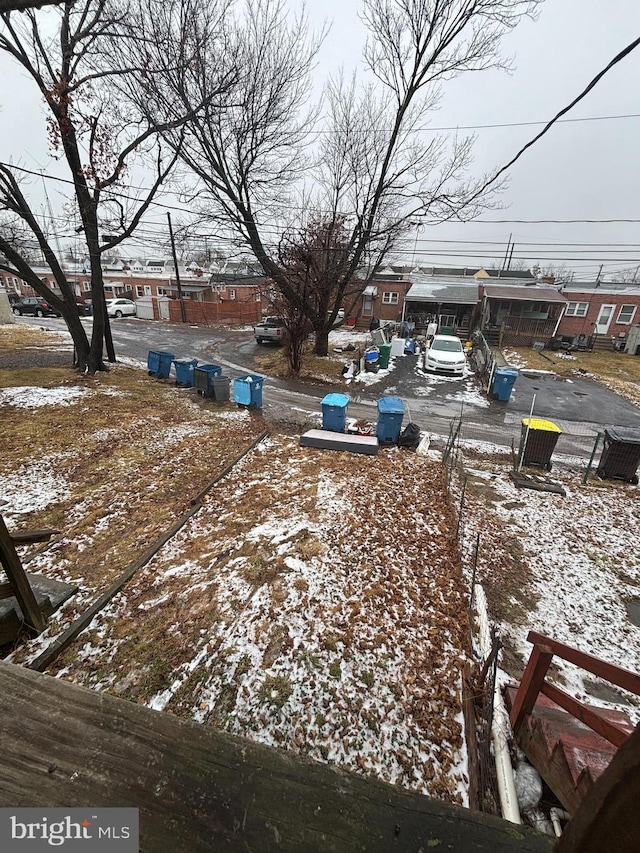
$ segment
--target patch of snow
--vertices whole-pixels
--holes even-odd
[[[48,388],[40,388],[31,386],[5,388],[0,391],[0,405],[8,405],[23,408],[35,408],[53,405],[69,406],[75,403],[81,398],[90,393],[88,389],[75,386]]]

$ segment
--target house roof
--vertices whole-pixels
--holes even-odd
[[[640,296],[640,282],[617,282],[613,281],[603,282],[579,282],[573,281],[562,284],[562,291],[571,294],[577,294],[581,293],[590,294],[611,294],[633,296]]]
[[[422,275],[439,278],[444,277],[466,278],[479,277],[499,278],[500,280],[527,281],[535,281],[535,276],[528,270],[503,270],[476,266],[460,268],[452,267],[438,267],[426,265],[415,266],[396,264],[390,264],[383,268],[373,278],[385,277],[395,275],[401,278],[413,278],[413,275]]]
[[[412,284],[406,296],[406,301],[435,303],[442,304],[446,303],[461,304],[476,304],[479,298],[478,287],[478,281],[473,279],[467,283],[456,282],[450,279],[439,278],[413,273],[410,277]]]
[[[504,270],[487,268],[482,268],[490,278],[498,278],[502,280],[505,279],[535,281],[535,277],[529,270]],[[481,270],[476,271],[480,272]]]
[[[500,285],[487,284],[483,286],[484,294],[489,298],[520,301],[532,301],[560,303],[565,303],[568,299],[555,288],[534,285],[528,286]]]

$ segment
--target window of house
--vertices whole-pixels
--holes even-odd
[[[619,324],[629,324],[632,322],[635,315],[637,306],[633,305],[622,305],[619,312],[618,317],[616,322]]]
[[[257,302],[261,302],[262,297],[260,291],[257,291],[255,294],[255,301]]]
[[[144,295],[147,296],[151,296],[152,291],[151,290],[151,286],[147,285],[145,285],[144,288]]]
[[[159,287],[157,287],[156,290],[158,296],[164,296],[166,292],[165,288]]]
[[[234,289],[229,289],[228,294],[228,299],[231,300],[235,300],[236,298],[236,290]]]
[[[83,288],[85,292],[89,292],[91,289],[91,283],[89,282],[84,282],[83,284]]]
[[[144,291],[142,286],[138,285],[136,287],[136,295],[137,297],[141,297],[144,295]]]
[[[589,304],[588,302],[568,302],[566,310],[566,316],[584,317],[587,315]]]
[[[391,304],[393,305],[398,304],[399,296],[397,292],[383,292],[382,300],[383,304]]]

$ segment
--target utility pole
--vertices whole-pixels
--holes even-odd
[[[507,264],[507,270],[509,270],[515,245],[516,244],[512,243]]]
[[[603,268],[603,264],[601,264],[596,279],[596,286],[599,286],[602,272]]]
[[[510,233],[506,250],[505,255],[501,269],[502,270],[504,270],[506,266],[512,239],[512,233]]]
[[[172,252],[175,268],[178,296],[180,304],[182,322],[186,324],[186,312],[182,293],[180,277],[173,233],[170,212],[167,211],[168,222]]]

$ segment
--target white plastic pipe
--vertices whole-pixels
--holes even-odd
[[[502,815],[504,819],[516,824],[522,824],[516,793],[514,775],[509,752],[509,739],[510,731],[507,712],[499,685],[496,683],[494,695],[494,709],[491,735],[493,744],[499,795]],[[479,624],[479,635],[478,640],[482,657],[486,660],[491,650],[491,644],[487,605],[485,594],[481,585],[476,584],[474,588],[474,598]]]

